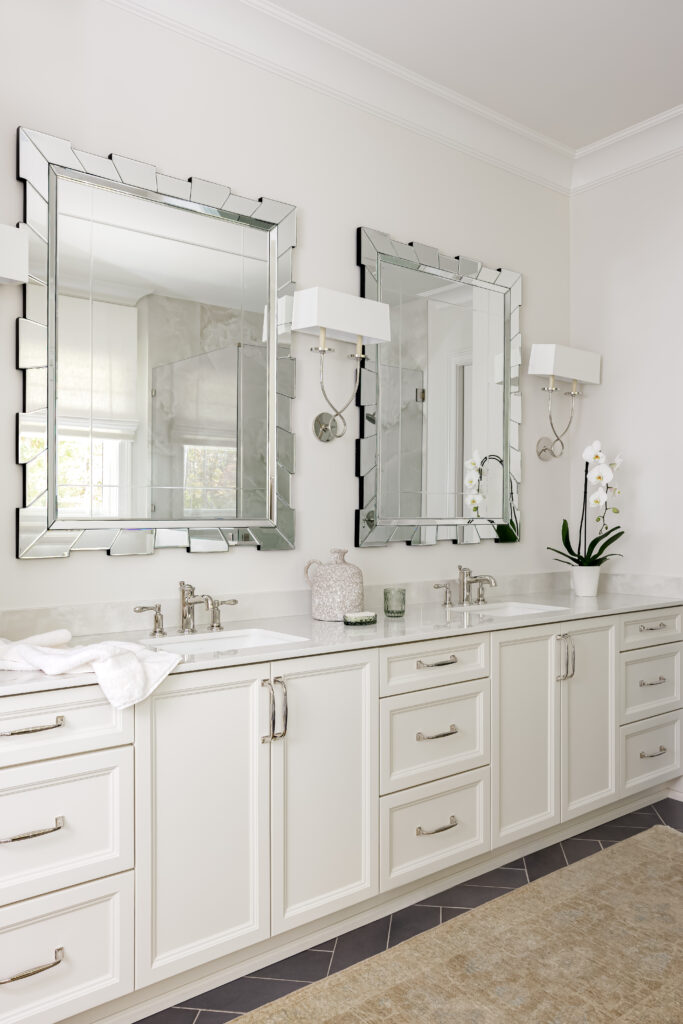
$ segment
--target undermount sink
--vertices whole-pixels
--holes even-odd
[[[241,630],[172,635],[158,638],[148,637],[140,642],[156,650],[162,650],[184,656],[211,653],[239,652],[245,649],[274,646],[305,641],[308,638],[264,629],[253,628]]]
[[[546,605],[521,602],[488,602],[483,605],[472,604],[451,606],[450,612],[468,612],[489,615],[495,617],[513,617],[569,610],[565,607],[554,605]]]

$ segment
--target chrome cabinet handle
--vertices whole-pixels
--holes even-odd
[[[26,970],[6,979],[0,979],[0,985],[9,984],[41,973],[55,967],[64,960],[64,947],[58,947],[54,953],[54,960],[50,963]]]
[[[66,721],[64,715],[58,715],[54,724],[43,725],[23,728],[10,731],[0,732],[0,737],[8,737],[35,733],[52,730],[62,727]]]
[[[457,734],[458,730],[455,724],[451,724],[447,731],[435,734],[427,735],[421,732],[416,732],[416,740],[419,741],[433,740],[450,736]]]
[[[667,624],[661,621],[658,625],[654,626],[648,626],[641,624],[639,627],[639,632],[654,631],[659,631],[667,628]]]
[[[269,692],[269,735],[261,737],[261,743],[271,743],[275,737],[275,700],[274,689],[270,679],[263,679],[261,682],[262,687],[267,687]]]
[[[576,662],[576,649],[574,640],[572,636],[568,634],[567,637],[568,646],[570,650],[568,657],[570,656],[571,664],[567,678],[571,679],[575,676]]]
[[[642,759],[659,757],[660,756],[667,752],[667,748],[661,745],[660,744],[659,750],[655,753],[650,754],[645,752],[640,752],[640,758]]]
[[[285,679],[279,676],[274,678],[273,683],[281,685],[283,692],[283,723],[282,730],[273,734],[273,739],[276,740],[284,738],[287,734],[288,720],[288,694]]]
[[[425,830],[419,825],[416,830],[416,836],[423,836],[434,835],[451,829],[457,826],[458,822],[455,816],[451,815],[448,824],[436,828],[431,830]]]
[[[567,679],[569,674],[569,653],[568,634],[560,634],[556,636],[556,640],[560,642],[561,647],[560,652],[560,663],[561,665],[564,655],[564,669],[560,667],[560,674],[556,676],[556,681],[563,681]]]
[[[53,826],[21,834],[4,839],[0,839],[0,845],[8,844],[46,835],[61,830],[65,825],[65,819],[63,816],[55,817],[55,825]]]
[[[658,679],[653,681],[639,680],[639,687],[644,687],[661,685],[667,681],[666,678],[660,675]]]
[[[417,669],[426,669],[431,668],[444,667],[457,662],[458,658],[455,654],[451,654],[448,659],[431,663],[427,663],[420,659],[416,663]]]

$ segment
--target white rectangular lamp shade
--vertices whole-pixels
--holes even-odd
[[[597,353],[567,346],[548,344],[537,344],[532,346],[528,369],[528,374],[548,377],[553,376],[559,379],[594,384],[599,384],[601,377],[601,356]]]
[[[322,327],[326,330],[327,339],[355,343],[361,336],[364,343],[381,343],[390,341],[390,308],[387,304],[320,287],[314,287],[295,292],[292,315],[292,330],[317,335]]]

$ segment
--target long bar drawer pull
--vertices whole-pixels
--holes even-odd
[[[416,836],[423,836],[434,835],[451,829],[457,826],[458,822],[455,816],[451,815],[448,824],[436,828],[431,830],[425,830],[419,825],[416,830]]]
[[[42,836],[59,831],[65,826],[65,819],[63,816],[55,817],[55,825],[47,828],[32,831],[4,839],[0,839],[0,845],[8,844],[30,839]]]
[[[639,680],[639,687],[644,687],[660,685],[667,682],[666,677],[660,675],[658,679],[653,681]]]
[[[641,624],[639,627],[639,632],[654,631],[659,631],[667,628],[667,624],[661,621],[658,625],[654,626],[648,626]]]
[[[0,979],[0,985],[9,984],[27,978],[31,977],[55,967],[64,960],[64,947],[58,947],[54,953],[54,961],[22,972],[6,979]]]
[[[660,744],[659,750],[655,753],[650,754],[645,752],[640,752],[640,758],[642,759],[659,757],[667,752],[667,748],[661,745]]]
[[[457,655],[453,654],[445,660],[429,663],[425,662],[421,659],[417,661],[416,665],[417,669],[427,669],[432,668],[445,667],[458,661]]]
[[[268,689],[269,697],[269,735],[261,737],[261,743],[269,743],[273,741],[275,737],[275,704],[274,689],[270,679],[263,679],[260,685]]]
[[[53,730],[62,727],[66,721],[64,715],[58,715],[53,724],[43,725],[23,728],[10,731],[0,732],[0,737],[7,737],[23,735]]]
[[[457,734],[458,730],[455,724],[453,723],[446,732],[437,733],[437,734],[426,735],[421,732],[416,732],[416,740],[419,741],[433,740],[450,736]]]

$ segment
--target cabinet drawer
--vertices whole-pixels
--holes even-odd
[[[489,673],[489,634],[478,635],[400,645],[380,649],[380,696],[386,696],[474,679],[487,677]]]
[[[619,622],[619,649],[623,651],[652,646],[683,639],[683,608],[679,607],[645,612],[635,613],[621,616]]]
[[[97,685],[86,686],[21,695],[0,697],[0,768],[12,765],[133,742],[134,718],[133,709],[117,710],[110,705]]]
[[[380,798],[380,890],[387,891],[490,850],[490,785],[489,768],[485,767],[454,777]]]
[[[0,770],[0,906],[133,867],[133,747],[126,747]]]
[[[683,654],[683,643],[676,643],[620,655],[620,719],[623,724],[676,709],[681,706],[681,661]]]
[[[0,1004],[0,1024],[50,1024],[133,991],[133,871],[93,882],[0,909],[0,982],[41,967],[49,969],[2,985]]]
[[[486,679],[440,687],[424,691],[384,698],[380,702],[380,793],[385,794],[438,779],[487,764],[489,760],[490,716],[490,681]]]
[[[681,775],[680,740],[681,721],[683,712],[676,711],[646,720],[621,727],[621,751],[622,795],[648,788],[664,780]]]

